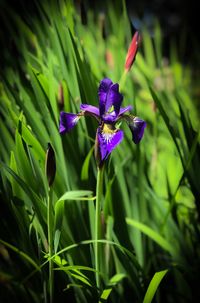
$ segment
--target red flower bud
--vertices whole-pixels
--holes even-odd
[[[125,70],[128,72],[130,69],[135,59],[139,45],[141,41],[141,37],[138,31],[136,31],[133,37],[127,53],[125,64]]]

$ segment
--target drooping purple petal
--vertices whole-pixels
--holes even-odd
[[[109,126],[109,125],[104,124],[103,129],[100,126],[97,131],[98,148],[100,155],[99,155],[101,163],[102,162],[107,159],[109,155],[122,140],[123,138],[123,131],[121,130],[115,129],[111,129]]]
[[[60,134],[63,134],[69,132],[77,123],[80,118],[80,115],[75,114],[71,113],[61,112],[60,115],[60,119],[59,130]]]
[[[100,116],[102,116],[105,112],[105,106],[107,98],[108,90],[109,92],[110,86],[114,83],[108,78],[104,78],[100,83],[98,91],[99,101],[99,106]]]
[[[132,138],[134,143],[137,144],[139,143],[143,136],[145,127],[146,127],[146,122],[143,120],[137,117],[134,117],[132,120],[132,122],[129,121],[129,127],[132,133]]]
[[[86,113],[86,114],[97,117],[98,118],[100,117],[99,112],[99,108],[96,107],[88,104],[81,104],[80,107],[80,109]]]

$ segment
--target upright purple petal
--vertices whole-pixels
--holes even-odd
[[[92,116],[96,116],[94,117],[98,118],[100,117],[99,112],[99,108],[96,107],[91,105],[85,104],[81,104],[80,107],[81,110],[85,112],[85,114],[91,115]]]
[[[115,113],[116,118],[120,111],[120,108],[123,98],[122,94],[119,93],[119,86],[117,83],[113,84],[113,83],[110,79],[106,78],[101,81],[98,92],[99,98],[99,102],[100,116],[102,117],[107,115],[112,108],[112,106]]]
[[[135,117],[131,120],[133,121],[131,123],[129,119],[129,127],[132,133],[132,138],[134,143],[137,144],[139,143],[143,136],[145,127],[146,127],[146,122],[143,120],[137,117]]]
[[[123,95],[119,93],[119,87],[118,83],[114,83],[110,88],[107,94],[107,98],[105,106],[105,113],[109,112],[109,110],[113,105],[116,116],[119,114],[120,109],[123,98]]]
[[[110,86],[114,83],[108,78],[104,78],[100,83],[98,91],[99,101],[99,106],[100,116],[102,116],[105,112],[105,108],[107,97],[108,92],[110,88]]]
[[[98,142],[97,143],[99,152],[99,156],[101,163],[108,158],[109,154],[113,151],[116,146],[122,141],[123,137],[123,130],[113,129],[108,125],[104,124],[103,129],[100,127],[98,128],[97,133],[97,138]]]
[[[59,130],[60,134],[63,134],[69,132],[77,123],[80,118],[80,115],[75,114],[71,113],[61,112],[60,115],[60,119]]]

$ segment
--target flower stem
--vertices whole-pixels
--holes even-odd
[[[95,241],[96,239],[95,246],[95,260],[96,278],[96,284],[99,289],[100,286],[100,258],[99,253],[100,253],[99,249],[99,245],[98,241],[101,237],[101,201],[102,191],[103,171],[103,167],[99,168],[98,166],[97,174],[96,193],[96,203],[95,222]]]
[[[53,264],[53,260],[50,258],[52,257],[54,252],[53,251],[53,213],[52,196],[52,192],[50,188],[49,189],[48,194],[47,213],[48,234],[49,253],[49,292],[49,302],[52,303],[53,303],[53,293],[54,279]]]
[[[119,81],[119,85],[121,89],[123,89],[125,84],[128,72],[129,71],[125,70],[124,71]]]

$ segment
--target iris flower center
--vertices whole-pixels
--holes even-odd
[[[103,137],[106,142],[109,143],[111,140],[113,136],[113,135],[117,130],[112,124],[108,124],[104,123],[103,125],[102,134]]]
[[[114,106],[113,105],[108,109],[107,113],[112,113],[114,110]]]

